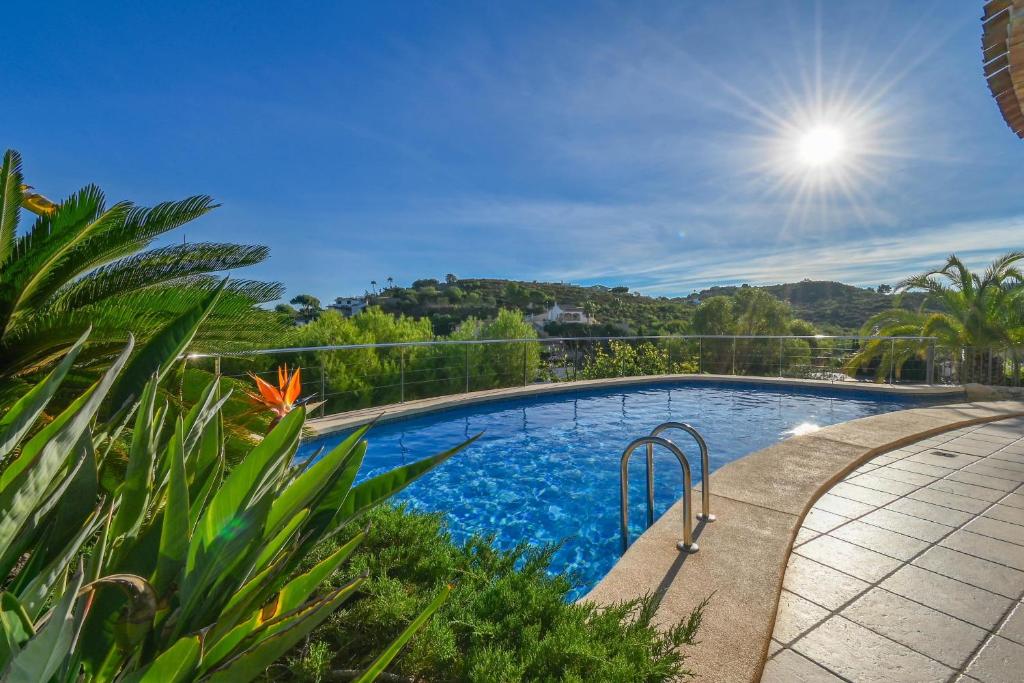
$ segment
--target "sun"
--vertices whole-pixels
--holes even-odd
[[[846,150],[846,137],[841,129],[837,127],[823,124],[815,126],[808,130],[799,138],[797,148],[797,155],[800,161],[807,166],[816,167],[828,166],[841,160]]]

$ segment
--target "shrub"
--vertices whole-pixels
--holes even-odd
[[[424,629],[415,635],[390,670],[399,676],[428,681],[505,681],[528,680],[600,681],[664,681],[689,677],[681,647],[693,644],[703,611],[702,605],[686,621],[661,632],[651,624],[656,602],[650,597],[602,609],[588,603],[565,602],[573,583],[564,575],[550,574],[550,561],[555,548],[538,548],[523,544],[504,552],[493,547],[493,538],[475,536],[460,547],[451,541],[443,516],[383,506],[370,513],[368,535],[349,563],[328,579],[331,586],[343,586],[359,575],[367,575],[355,598],[315,631],[303,646],[296,649],[289,667],[275,667],[271,677],[305,681],[344,680],[350,671],[363,668],[375,643],[395,638],[437,590],[454,581],[450,597]],[[323,543],[305,563],[310,566],[336,550],[336,542]],[[334,653],[330,662],[323,662],[324,651]],[[357,530],[352,527],[341,534],[342,539]]]

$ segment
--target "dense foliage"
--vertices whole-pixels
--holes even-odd
[[[87,361],[108,360],[125,344],[130,329],[143,343],[155,335],[164,325],[206,298],[221,285],[214,273],[258,263],[268,256],[266,247],[202,242],[144,250],[154,239],[211,211],[216,206],[209,197],[199,196],[146,208],[124,201],[108,206],[101,190],[90,184],[67,199],[46,207],[30,204],[39,214],[30,229],[19,235],[18,229],[25,190],[19,154],[7,150],[0,168],[0,377],[5,380],[0,391],[0,406],[38,379],[89,328],[89,345],[80,352],[80,371],[68,379],[69,385],[83,375],[82,387],[98,375]],[[242,348],[281,330],[275,317],[254,305],[280,297],[280,285],[239,280],[229,284],[196,336],[196,350]]]
[[[368,576],[355,597],[295,651],[291,664],[273,668],[269,674],[305,681],[344,680],[348,672],[363,668],[374,643],[393,639],[427,603],[429,597],[453,581],[450,598],[401,653],[389,670],[405,678],[426,681],[668,681],[690,677],[684,666],[685,646],[693,644],[704,608],[696,610],[689,620],[663,631],[651,624],[656,603],[649,598],[600,610],[590,603],[565,601],[572,584],[565,576],[548,574],[552,549],[531,548],[525,544],[508,551],[495,550],[491,538],[474,537],[462,546],[452,543],[442,516],[412,512],[384,506],[371,512],[365,539],[350,561],[329,579],[332,586],[341,586],[362,575]],[[336,544],[325,544],[307,562],[311,564],[335,551]]]
[[[224,459],[219,380],[212,380],[193,409],[181,413],[158,401],[158,384],[216,304],[215,295],[163,328],[151,343],[134,354],[132,338],[99,380],[41,429],[36,424],[87,345],[84,334],[45,379],[25,394],[0,419],[0,667],[3,680],[17,682],[126,680],[148,682],[251,680],[331,614],[364,583],[360,576],[318,594],[323,579],[339,568],[363,538],[358,532],[339,539],[337,548],[314,563],[306,562],[312,548],[455,452],[442,453],[353,485],[366,448],[361,429],[313,463],[296,463],[294,458],[305,415],[303,408],[292,410],[230,471]],[[368,659],[362,680],[371,680],[446,595],[443,587],[427,598],[430,603],[387,650],[382,640],[360,653]],[[99,408],[118,387],[137,400],[101,422]],[[129,457],[124,471],[108,457],[113,443],[125,438]]]
[[[675,340],[663,341],[657,344],[650,341],[632,342],[612,340],[606,344],[599,344],[593,357],[588,359],[579,374],[579,379],[596,379],[600,378],[685,373],[696,373],[698,368],[693,344]]]
[[[983,366],[991,348],[999,353],[1000,376],[1008,372],[1020,375],[1020,348],[1024,343],[1024,274],[1019,265],[1024,259],[1024,252],[1010,252],[994,260],[984,273],[971,272],[957,256],[953,255],[940,267],[906,279],[897,285],[897,300],[910,292],[923,292],[922,303],[916,311],[896,308],[878,313],[865,322],[861,334],[935,337],[939,346],[952,353],[959,363],[962,381],[976,381],[984,376]],[[921,358],[927,351],[927,343],[904,343],[893,345],[875,341],[868,343],[850,363],[851,368],[864,368],[874,363],[880,378],[891,367],[899,377],[908,361]]]
[[[263,361],[267,364],[288,363],[304,367],[307,386],[322,393],[328,412],[458,392],[521,385],[535,379],[540,362],[540,345],[530,342],[503,344],[467,344],[439,347],[423,346],[367,348],[285,354]],[[349,318],[329,310],[310,323],[296,328],[288,340],[291,346],[302,347],[432,341],[442,339],[466,342],[499,339],[537,339],[536,329],[526,323],[521,312],[501,309],[493,319],[483,320],[470,317],[464,321],[447,337],[435,337],[430,319],[388,314],[378,307],[371,307],[359,315]]]

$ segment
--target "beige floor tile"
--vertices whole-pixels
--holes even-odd
[[[877,581],[901,565],[900,561],[873,551],[827,535],[823,535],[799,547],[796,552],[803,556],[863,580],[871,582]]]
[[[1018,508],[1020,509],[1024,509],[1024,494],[1018,493],[1012,493],[999,500],[1000,504]]]
[[[986,516],[975,518],[963,528],[969,531],[1019,545],[1024,545],[1024,526],[1006,522]]]
[[[830,493],[826,493],[815,503],[814,508],[821,509],[836,514],[851,518],[858,517],[874,510],[876,506],[849,499],[834,495]]]
[[[952,527],[960,526],[973,518],[972,514],[930,503],[909,498],[901,498],[886,506],[885,509],[916,517],[940,524]]]
[[[930,545],[926,542],[876,526],[858,521],[852,521],[832,531],[830,535],[903,561],[909,560]]]
[[[1024,604],[1018,603],[1014,610],[998,631],[999,635],[1024,646]]]
[[[927,487],[928,489],[941,491],[975,499],[991,503],[996,501],[1003,497],[1007,492],[952,480],[947,478],[935,482]]]
[[[931,658],[953,668],[961,667],[986,637],[987,631],[890,592],[875,587],[842,611],[840,615]]]
[[[996,636],[989,641],[968,668],[965,673],[985,683],[1020,683],[1024,669],[1024,646],[1003,638]]]
[[[989,537],[961,530],[955,532],[941,542],[941,545],[968,554],[1019,570],[1024,570],[1024,547]]]
[[[802,527],[797,533],[794,542],[794,547],[813,539],[820,535],[819,532],[813,531]]]
[[[766,663],[760,683],[841,683],[842,679],[838,678],[809,660],[789,649],[781,651]]]
[[[1018,482],[991,476],[972,471],[963,470],[952,473],[946,477],[946,480],[955,481],[991,489],[1004,492],[1008,492],[1012,491],[1018,487]],[[997,496],[994,500],[998,500]]]
[[[869,473],[860,475],[847,481],[849,483],[868,488],[899,496],[905,495],[919,486],[878,476],[874,473]]]
[[[989,506],[989,502],[928,488],[923,488],[908,494],[908,498],[927,502],[951,508],[957,510],[976,514],[980,513]]]
[[[940,477],[912,472],[890,466],[886,466],[873,471],[873,475],[897,481],[917,487],[928,485]]]
[[[947,453],[933,449],[910,456],[907,460],[936,466],[956,469],[980,460],[980,457],[969,455],[953,453]]]
[[[849,518],[835,514],[816,508],[812,508],[808,513],[802,523],[802,527],[821,533],[829,531],[848,521]]]
[[[898,496],[873,489],[858,486],[845,482],[840,482],[834,486],[829,491],[830,494],[872,505],[878,507],[883,506],[895,500]]]
[[[794,650],[844,677],[863,683],[933,683],[946,680],[953,672],[950,668],[842,617],[834,616],[792,645]]]
[[[948,526],[891,510],[886,507],[862,517],[861,521],[925,541],[934,543],[954,529]]]
[[[783,590],[781,594],[776,621],[774,628],[773,637],[782,643],[787,644],[815,625],[829,616],[829,611],[787,590]]]
[[[952,472],[956,468],[948,468],[931,465],[905,459],[892,464],[889,467],[893,469],[899,469],[920,474],[941,477]]]
[[[880,584],[885,589],[918,602],[984,629],[993,629],[1013,602],[1007,598],[924,569],[914,565],[906,565]]]
[[[1024,509],[1011,507],[1000,503],[994,506],[985,512],[982,516],[1024,526]]]
[[[1008,598],[1014,599],[1024,591],[1024,573],[987,560],[975,557],[947,548],[935,546],[913,561],[913,564],[943,575],[989,591]]]
[[[784,576],[783,588],[828,609],[835,610],[870,587],[867,583],[826,566],[796,554],[791,557]]]

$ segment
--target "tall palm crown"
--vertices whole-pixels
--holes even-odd
[[[258,263],[268,257],[267,247],[216,243],[198,243],[161,247],[143,251],[155,238],[216,208],[210,197],[198,196],[146,208],[124,201],[107,207],[103,193],[91,184],[56,205],[25,191],[19,153],[7,150],[0,168],[0,377],[23,378],[52,364],[91,326],[90,347],[79,360],[94,360],[123,345],[130,331],[143,340],[209,295],[221,282],[214,273]],[[237,280],[228,286],[194,341],[194,347],[205,350],[234,348],[263,337],[276,323],[272,315],[255,308],[256,304],[276,299],[282,292],[279,284]],[[18,229],[23,206],[38,214],[34,224],[21,235]]]
[[[908,278],[897,285],[898,291],[921,290],[927,294],[918,311],[895,309],[877,314],[868,320],[863,327],[864,333],[895,334],[910,334],[936,337],[939,343],[950,348],[1000,346],[1024,343],[1024,274],[1018,265],[1024,258],[1024,252],[1010,252],[994,260],[983,274],[971,272],[958,256],[950,255],[943,267]]]
[[[898,294],[911,290],[924,291],[926,295],[918,311],[896,308],[876,314],[867,320],[860,330],[862,335],[934,337],[939,346],[956,352],[1018,346],[1024,342],[1024,274],[1018,264],[1024,260],[1024,252],[1009,252],[993,261],[982,274],[971,272],[957,255],[950,255],[942,267],[908,278],[897,284]],[[881,340],[874,340],[866,343],[850,362],[850,369],[867,367],[874,358],[881,358],[878,368],[881,377],[887,367],[899,368],[910,358],[923,355],[928,342],[922,341],[905,343],[898,346]]]

